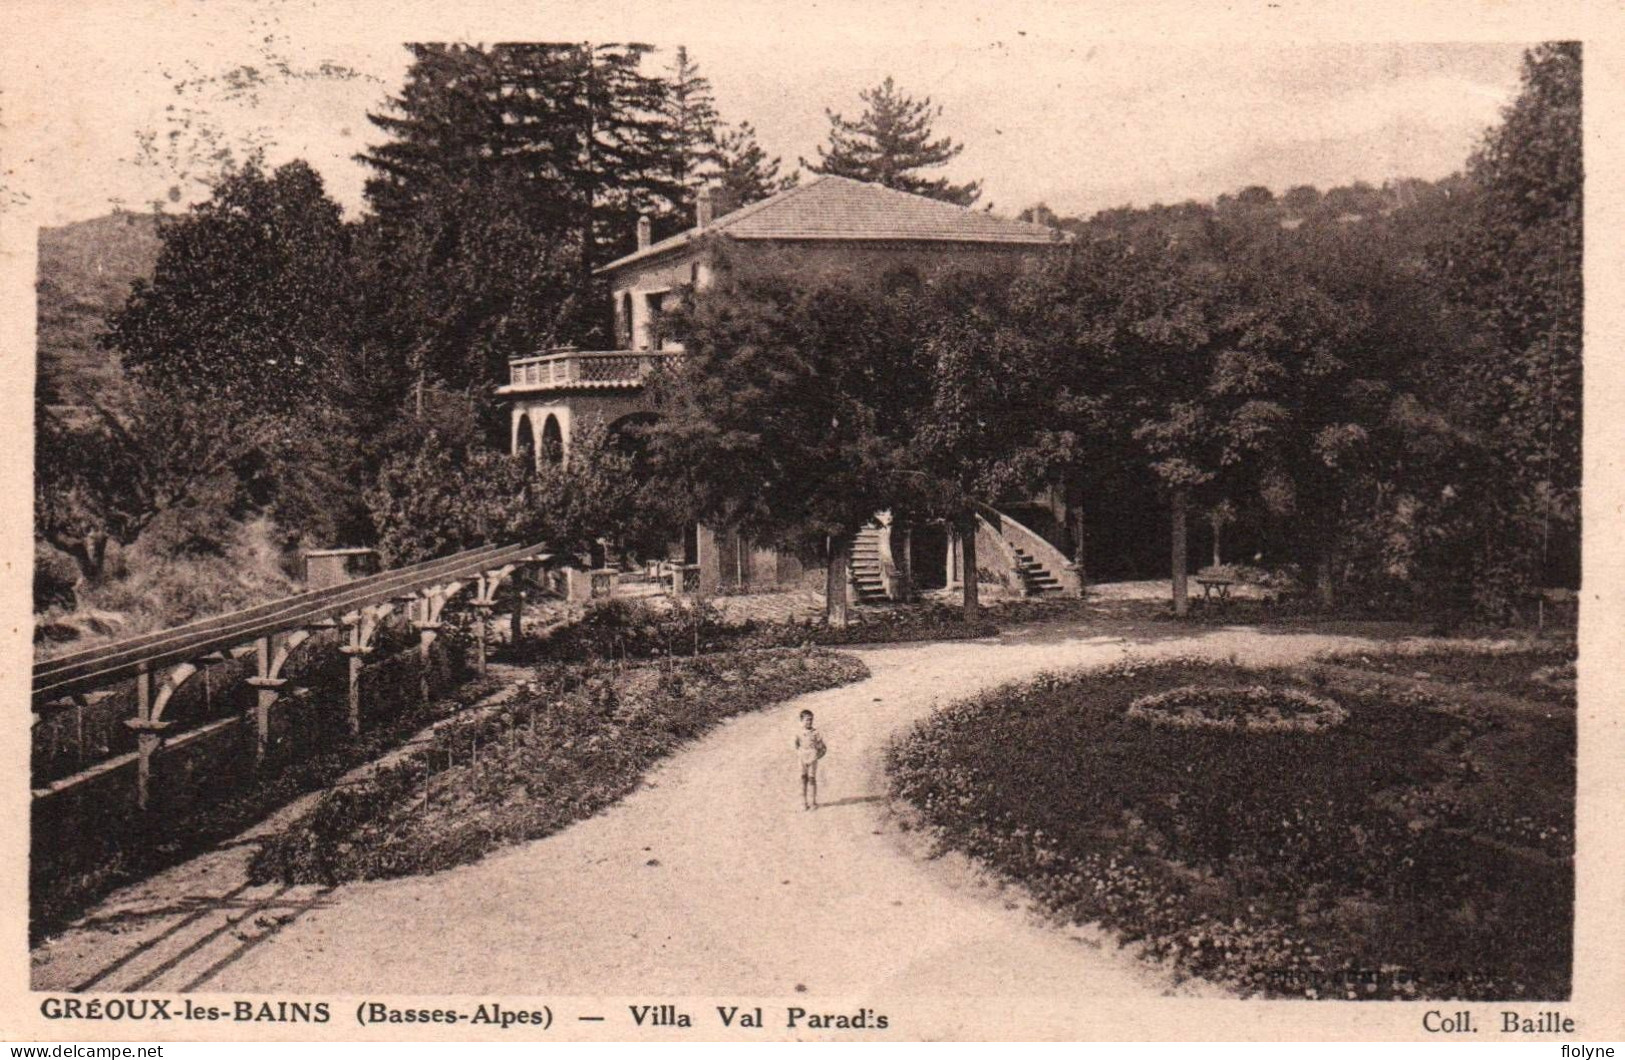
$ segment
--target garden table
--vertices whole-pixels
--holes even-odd
[[[1195,580],[1204,590],[1204,608],[1216,594],[1221,607],[1227,607],[1230,596],[1230,589],[1234,583],[1234,579],[1224,577],[1206,576],[1197,575]]]

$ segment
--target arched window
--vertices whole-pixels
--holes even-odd
[[[541,442],[542,452],[549,461],[555,464],[562,463],[564,456],[564,445],[561,428],[557,417],[550,414],[544,424]]]
[[[513,442],[513,454],[517,456],[525,456],[534,462],[535,446],[535,438],[533,426],[528,416],[522,414],[518,421]]]

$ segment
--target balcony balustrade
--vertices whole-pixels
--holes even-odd
[[[510,384],[500,389],[505,392],[570,389],[631,388],[641,386],[652,372],[682,354],[677,351],[587,351],[563,348],[541,355],[512,359],[510,363]]]

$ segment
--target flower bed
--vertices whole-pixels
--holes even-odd
[[[1155,726],[1175,728],[1206,728],[1251,732],[1317,732],[1342,723],[1348,713],[1334,701],[1292,688],[1274,688],[1262,685],[1245,688],[1204,685],[1188,685],[1163,692],[1141,696],[1132,701],[1127,712],[1128,717]]]
[[[757,649],[967,639],[996,635],[999,627],[991,621],[963,622],[960,610],[934,603],[855,614],[847,627],[832,627],[822,622],[728,622],[717,608],[704,601],[682,600],[656,605],[612,599],[592,604],[580,618],[528,647],[529,657],[560,662],[587,659],[647,659]]]
[[[1307,669],[1258,672],[1227,665],[1183,661],[1041,678],[949,706],[893,747],[889,762],[893,795],[908,803],[939,844],[968,853],[1023,886],[1063,919],[1104,924],[1151,957],[1250,995],[1351,999],[1555,1000],[1569,996],[1573,898],[1573,717],[1482,702],[1396,695],[1390,688]],[[1185,688],[1227,689],[1240,700],[1260,684],[1337,704],[1346,715],[1341,724],[1317,730],[1148,724],[1130,714],[1133,702]]]
[[[255,882],[324,883],[432,872],[479,859],[499,846],[548,835],[611,804],[635,789],[649,766],[728,716],[868,677],[864,664],[849,656],[813,649],[726,653],[628,666],[605,663],[540,667],[532,684],[499,709],[438,729],[431,744],[355,784],[333,791],[256,855],[250,870]]]

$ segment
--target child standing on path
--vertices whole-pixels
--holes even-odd
[[[817,809],[817,764],[828,750],[823,738],[814,726],[814,716],[811,710],[801,710],[800,717],[802,728],[794,739],[801,767],[801,773],[804,810]]]

